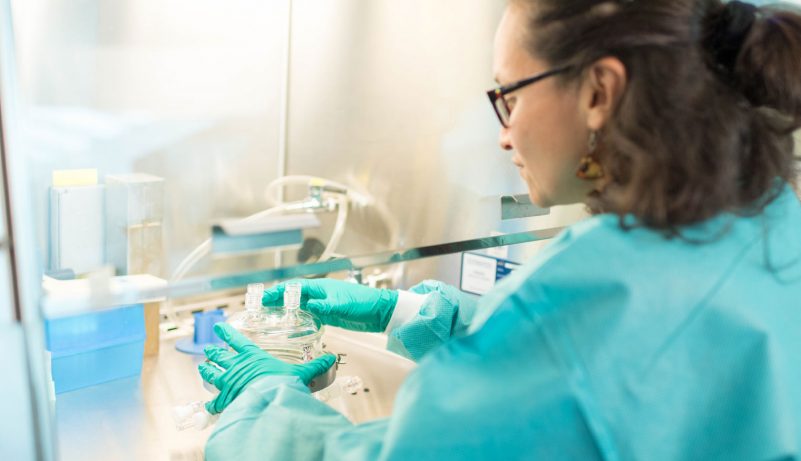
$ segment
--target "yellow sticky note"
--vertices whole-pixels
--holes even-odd
[[[58,187],[85,186],[96,185],[98,182],[98,176],[97,169],[76,169],[72,170],[54,170],[52,173],[52,187]]]

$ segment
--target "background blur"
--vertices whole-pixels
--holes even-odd
[[[580,207],[553,213],[557,216],[500,223],[499,195],[526,191],[509,158],[497,145],[498,124],[484,93],[492,83],[491,62],[493,35],[505,2],[474,0],[294,0],[290,34],[288,1],[217,0],[16,0],[13,4],[25,122],[25,140],[33,167],[39,229],[46,230],[47,190],[52,169],[98,168],[101,174],[140,172],[165,177],[165,247],[167,272],[210,234],[210,224],[220,218],[243,217],[268,207],[263,194],[267,183],[279,176],[282,152],[279,145],[286,52],[290,48],[286,173],[322,176],[367,192],[383,202],[399,223],[401,246],[409,247],[470,238],[569,221],[582,214]],[[386,226],[367,209],[351,215],[339,252],[352,255],[387,249]],[[454,281],[452,261],[444,259],[411,264],[406,277],[412,282],[430,277]],[[273,260],[264,256],[197,266],[205,271],[239,270],[246,266],[268,267]],[[319,238],[324,242],[334,222],[324,216]],[[37,237],[44,243],[46,236],[42,230]]]
[[[498,124],[483,92],[492,86],[491,59],[493,36],[505,2],[480,0],[294,0],[290,22],[288,0],[16,0],[12,2],[23,113],[22,140],[31,163],[38,246],[45,249],[49,177],[54,169],[97,168],[102,175],[135,172],[165,177],[165,275],[210,234],[210,225],[221,218],[243,217],[269,207],[264,196],[265,186],[283,173],[313,175],[331,179],[369,193],[383,203],[399,225],[400,246],[405,248],[575,222],[584,214],[580,206],[552,210],[551,216],[500,222],[499,195],[526,192],[509,158],[497,145]],[[387,227],[368,209],[352,214],[338,252],[353,256],[388,249]],[[429,277],[456,283],[458,256],[411,263],[406,268],[405,285]],[[197,265],[195,273],[238,271],[275,264],[271,254],[218,260]],[[288,97],[286,150],[280,144],[283,95]],[[324,242],[333,229],[333,216],[322,216],[323,226],[315,233]],[[510,259],[523,261],[536,244],[511,249]],[[290,254],[282,264],[297,262]],[[306,191],[289,192],[297,199]],[[288,81],[285,65],[289,51]]]

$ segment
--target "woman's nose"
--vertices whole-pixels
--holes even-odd
[[[499,141],[500,147],[504,150],[512,150],[512,146],[508,128],[502,127],[500,131],[499,137]]]

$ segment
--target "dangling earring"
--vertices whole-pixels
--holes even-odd
[[[602,178],[604,175],[602,167],[595,156],[595,152],[597,148],[597,132],[593,131],[590,135],[588,142],[588,152],[585,156],[581,158],[579,166],[576,172],[577,177],[583,180],[594,180]]]

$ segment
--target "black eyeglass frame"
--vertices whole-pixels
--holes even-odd
[[[558,68],[552,69],[530,77],[505,85],[499,86],[486,92],[492,106],[501,124],[504,128],[508,128],[508,119],[511,115],[511,111],[505,98],[505,96],[512,92],[547,78],[570,70],[572,66],[564,66]],[[500,111],[498,105],[499,99],[503,103],[507,116],[506,122]]]

